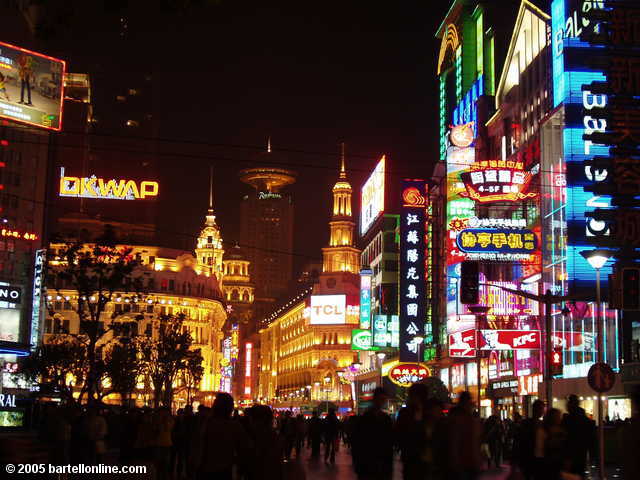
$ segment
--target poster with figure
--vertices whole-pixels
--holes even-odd
[[[62,127],[62,113],[65,66],[64,61],[8,44],[0,42],[0,117],[38,127],[51,130],[60,131]]]

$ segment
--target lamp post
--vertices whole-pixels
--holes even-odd
[[[580,253],[596,271],[596,314],[597,336],[597,359],[599,363],[603,363],[604,359],[604,344],[603,340],[604,320],[602,314],[600,282],[600,270],[612,256],[613,252],[605,249],[595,249],[591,250],[581,251]],[[603,403],[602,392],[598,392],[598,429],[599,451],[599,478],[605,479],[604,460],[604,436],[603,413]]]
[[[332,379],[331,376],[328,375],[324,377],[325,395],[326,406],[325,410],[328,416],[328,405],[329,401],[328,400],[330,388],[329,387],[330,383]]]
[[[422,346],[424,341],[424,337],[420,335],[416,335],[413,339],[417,346],[418,363],[422,362],[422,360],[423,360],[421,356],[422,350]]]

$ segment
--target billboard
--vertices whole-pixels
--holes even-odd
[[[536,330],[490,330],[479,330],[477,341],[478,345],[481,350],[507,350],[530,349],[541,349],[541,338],[540,331]]]
[[[310,299],[310,311],[309,309],[310,324],[315,325],[321,325],[342,324],[346,323],[346,295],[312,295]]]
[[[427,367],[423,365],[415,363],[399,363],[391,368],[388,373],[388,378],[397,385],[403,387],[409,387],[413,384],[421,381],[430,376],[430,373]]]
[[[427,185],[424,180],[406,179],[402,181],[402,203],[400,221],[399,324],[399,349],[400,361],[421,361],[421,357],[424,353],[424,346],[426,311],[426,277],[425,267],[426,257]]]
[[[449,341],[449,355],[453,357],[472,358],[476,356],[476,329],[468,329],[466,330],[453,333],[448,335]]]
[[[360,232],[361,236],[365,234],[377,218],[384,212],[385,186],[385,166],[386,160],[384,154],[376,166],[373,172],[362,187],[361,196],[361,211]]]
[[[0,42],[0,117],[37,127],[51,130],[60,131],[62,127],[62,114],[65,66],[64,61],[8,44]]]

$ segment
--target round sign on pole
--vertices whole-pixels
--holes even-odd
[[[590,386],[593,390],[599,393],[604,393],[612,389],[615,383],[615,374],[612,369],[608,364],[599,362],[592,365],[589,370],[587,379]]]

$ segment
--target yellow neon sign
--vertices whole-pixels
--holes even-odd
[[[144,199],[157,196],[159,191],[159,183],[154,181],[147,181],[137,182],[133,180],[122,179],[118,180],[113,179],[109,180],[98,178],[94,175],[90,177],[76,177],[64,175],[64,168],[61,168],[59,196],[101,199],[134,200]]]

